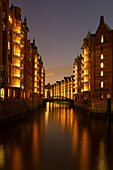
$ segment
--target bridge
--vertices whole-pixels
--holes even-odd
[[[68,98],[63,96],[53,96],[48,98],[43,99],[43,104],[46,104],[46,102],[50,102],[59,101],[65,101],[70,103],[72,107],[74,103],[74,100]]]

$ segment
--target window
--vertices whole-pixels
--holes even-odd
[[[101,88],[103,88],[103,81],[101,81]]]
[[[15,90],[13,90],[13,96],[15,99]]]
[[[103,46],[101,46],[101,51],[103,51]]]
[[[91,56],[89,53],[89,58],[90,60]]]
[[[101,68],[105,67],[104,66],[103,62],[102,64],[101,62]]]
[[[103,54],[101,54],[101,59],[103,59]]]
[[[103,100],[103,95],[104,94],[100,93],[100,99]]]
[[[3,100],[5,96],[5,92],[4,88],[1,88],[0,92],[0,96]]]
[[[8,48],[10,51],[10,42],[8,40]]]
[[[103,43],[104,42],[104,38],[102,34],[101,39],[101,43]]]
[[[10,89],[8,89],[8,98],[10,95]]]
[[[9,16],[9,22],[12,23],[12,19],[10,15]]]
[[[101,76],[103,76],[103,71],[101,71]]]

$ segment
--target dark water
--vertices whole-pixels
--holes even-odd
[[[46,109],[42,109],[40,112],[38,111],[26,118],[15,123],[5,126],[0,127],[0,169],[9,170],[94,170],[113,170],[113,128],[110,133],[107,128],[105,119],[101,119],[91,118],[88,116],[73,110],[66,104],[51,103],[47,103]]]

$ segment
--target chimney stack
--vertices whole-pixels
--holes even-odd
[[[33,39],[33,44],[35,47],[35,39]]]
[[[100,19],[100,24],[103,23],[104,23],[104,16],[101,16]]]

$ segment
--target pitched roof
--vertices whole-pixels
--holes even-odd
[[[90,38],[91,37],[91,33],[89,28],[89,31],[86,37],[86,38]]]
[[[104,21],[104,24],[109,31],[111,31],[111,29]]]

